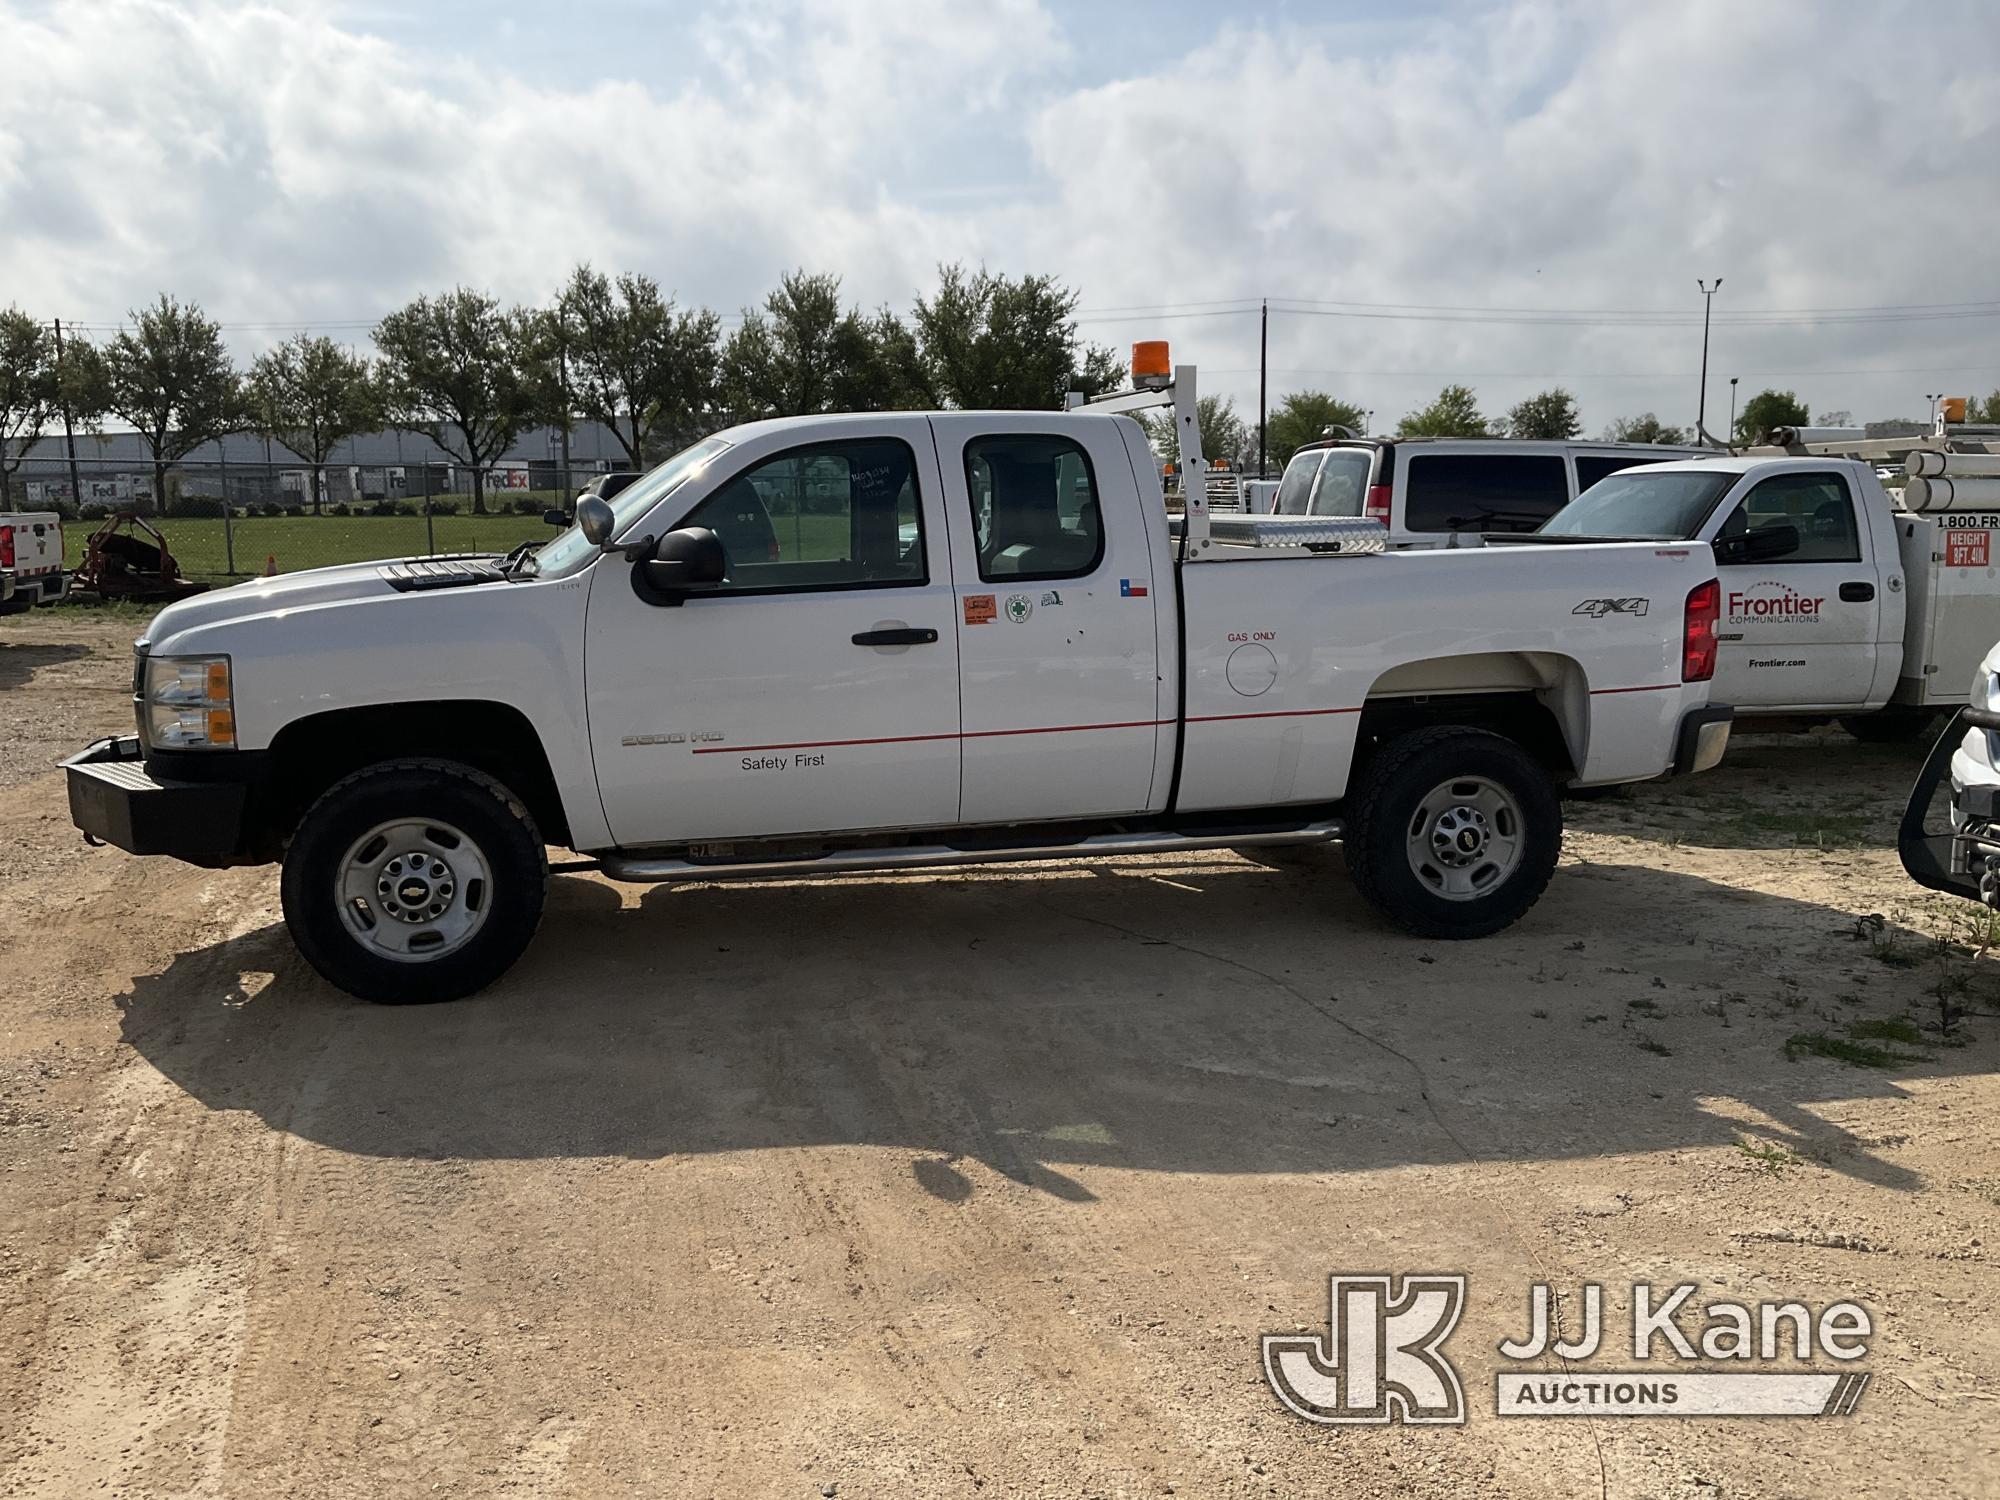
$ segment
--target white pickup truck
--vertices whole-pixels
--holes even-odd
[[[0,570],[13,574],[14,588],[4,597],[0,597],[0,613],[26,612],[37,604],[54,602],[64,596],[66,581],[61,515],[54,512],[0,512]]]
[[[1835,718],[1859,739],[1890,740],[1923,733],[1945,709],[1958,707],[1981,660],[2000,633],[2000,558],[1992,546],[2000,505],[1961,479],[1956,501],[1946,482],[1930,480],[1916,498],[1930,510],[1906,509],[1884,488],[1871,461],[1820,456],[1762,456],[1753,454],[1664,463],[1614,474],[1587,490],[1525,540],[1539,544],[1619,538],[1692,541],[1711,545],[1724,591],[1714,694],[1735,707],[1738,717]]]
[[[1709,702],[1718,589],[1708,548],[1681,543],[1385,555],[1373,521],[1208,515],[1189,367],[1163,384],[1068,412],[846,415],[753,422],[696,443],[614,497],[581,500],[576,524],[536,550],[333,568],[254,581],[167,607],[136,648],[137,736],[99,742],[67,762],[72,818],[92,839],[211,866],[282,860],[286,920],[306,958],[339,987],[380,1002],[455,998],[489,983],[526,949],[544,906],[547,843],[579,851],[613,879],[678,883],[1345,840],[1348,865],[1369,900],[1409,931],[1446,939],[1491,933],[1527,911],[1552,876],[1561,837],[1560,791],[1704,769],[1723,755],[1731,711]],[[1122,411],[1169,403],[1176,409],[1193,506],[1171,523],[1145,432]]]

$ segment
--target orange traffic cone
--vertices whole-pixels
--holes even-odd
[[[267,554],[267,561],[263,576],[270,577],[276,577],[278,571],[276,565],[274,554]]]

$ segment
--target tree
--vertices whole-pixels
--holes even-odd
[[[761,309],[746,309],[742,324],[729,340],[721,356],[721,387],[725,406],[744,418],[803,415],[842,410],[877,410],[928,404],[917,366],[917,343],[907,328],[885,309],[869,320],[856,309],[841,311],[838,276],[789,272]]]
[[[1310,390],[1286,394],[1267,420],[1265,445],[1269,461],[1281,471],[1294,453],[1304,444],[1326,436],[1329,427],[1340,427],[1359,433],[1365,425],[1366,415],[1362,408],[1319,391]]]
[[[382,417],[382,396],[369,362],[325,337],[297,334],[264,353],[253,363],[248,385],[255,430],[280,442],[311,464],[312,510],[320,512],[324,496],[324,469],[336,444],[379,425]]]
[[[1793,392],[1767,389],[1746,400],[1738,416],[1735,427],[1735,441],[1746,444],[1758,442],[1779,426],[1809,426],[1810,416],[1808,409]]]
[[[154,473],[154,502],[160,513],[166,512],[166,470],[198,447],[245,427],[250,419],[241,381],[223,344],[219,327],[192,304],[184,306],[163,293],[155,305],[132,313],[137,329],[121,329],[102,353],[105,409],[133,426],[147,445]]]
[[[586,264],[577,266],[553,310],[553,322],[543,320],[541,348],[548,390],[566,410],[548,413],[565,432],[573,414],[600,422],[614,433],[632,466],[642,468],[658,434],[690,439],[706,424],[718,396],[720,365],[720,319],[708,309],[678,310],[649,276],[621,273],[615,283]]]
[[[1616,419],[1603,430],[1603,440],[1624,443],[1680,445],[1687,441],[1683,428],[1663,424],[1653,412],[1645,412],[1636,417]]]
[[[29,449],[39,440],[45,427],[59,412],[59,384],[52,332],[17,307],[0,310],[0,509],[5,507],[9,479]]]
[[[1976,400],[1968,401],[1968,421],[1983,424],[1991,424],[2000,425],[2000,390],[1995,390],[1982,403]]]
[[[1016,279],[954,264],[941,266],[939,286],[931,298],[917,300],[915,318],[926,385],[939,403],[960,408],[1041,409],[1060,408],[1072,388],[1091,396],[1116,387],[1123,379],[1116,353],[1100,346],[1081,347],[1074,320],[1079,296],[1052,277],[1032,275]]]
[[[374,341],[382,356],[386,406],[399,424],[431,436],[440,447],[472,471],[474,513],[483,513],[486,472],[534,418],[537,390],[527,366],[532,351],[533,327],[527,315],[503,311],[493,298],[461,286],[437,297],[422,296],[384,318],[374,331]]]
[[[1240,463],[1246,447],[1255,447],[1250,428],[1235,411],[1233,399],[1212,394],[1197,397],[1197,420],[1203,457],[1211,465],[1220,460],[1233,464]],[[1145,414],[1142,418],[1156,453],[1165,461],[1179,463],[1179,444],[1176,418],[1170,408]]]
[[[1851,409],[1835,409],[1819,412],[1815,417],[1814,424],[1823,427],[1848,427],[1854,425]]]
[[[1506,420],[1509,434],[1518,439],[1564,440],[1578,436],[1582,430],[1573,395],[1558,387],[1524,399],[1511,409]]]
[[[1463,385],[1447,385],[1429,405],[1406,415],[1398,425],[1398,436],[1471,437],[1486,436],[1488,431],[1486,419],[1479,413],[1474,392]]]

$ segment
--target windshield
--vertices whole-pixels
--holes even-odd
[[[701,471],[732,444],[720,437],[709,437],[681,451],[607,501],[617,519],[612,534],[615,539],[659,502]],[[574,523],[535,553],[533,571],[539,577],[561,576],[578,571],[600,552]]]
[[[1614,474],[1600,481],[1554,515],[1540,529],[1540,534],[1652,540],[1683,540],[1693,538],[1716,503],[1739,476],[1732,472],[1711,470],[1704,472],[1646,470]]]

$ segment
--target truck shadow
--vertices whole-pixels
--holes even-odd
[[[91,655],[89,646],[73,643],[33,644],[18,642],[0,642],[0,692],[26,686],[38,670]]]
[[[1910,1189],[1917,1179],[1818,1111],[1820,1103],[1902,1094],[1897,1075],[1786,1053],[1786,1038],[1906,1010],[1926,977],[1873,963],[1849,913],[1641,867],[1566,864],[1541,906],[1516,931],[1474,944],[1429,944],[1389,932],[1364,911],[1332,859],[1276,870],[1218,858],[920,881],[904,876],[821,885],[653,890],[629,904],[598,880],[558,878],[545,928],[522,965],[488,993],[456,1005],[384,1008],[349,1000],[310,973],[278,924],[182,956],[120,998],[125,1041],[208,1108],[250,1111],[276,1128],[350,1154],[421,1159],[646,1158],[776,1147],[870,1145],[911,1149],[918,1182],[947,1201],[971,1193],[966,1158],[1061,1198],[1089,1199],[1075,1167],[1223,1173],[1329,1173],[1405,1164],[1591,1156],[1748,1141],[1773,1144],[1875,1184]],[[1901,1072],[1990,1071],[2000,1053],[1984,1039],[1957,1050],[1913,1045]]]

